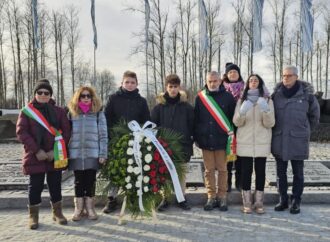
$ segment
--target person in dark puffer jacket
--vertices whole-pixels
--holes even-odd
[[[120,120],[127,122],[134,120],[138,122],[139,124],[143,124],[150,119],[150,114],[146,99],[141,96],[137,87],[138,81],[136,73],[131,71],[126,71],[123,75],[122,84],[118,91],[114,94],[110,96],[105,107],[105,114],[107,122],[108,132],[108,136],[111,140],[111,130],[114,125],[118,124]],[[116,198],[118,190],[118,188],[113,185],[110,189],[108,196],[108,201],[103,210],[104,213],[109,213],[115,211],[117,204]]]
[[[179,77],[175,74],[172,74],[167,76],[165,81],[166,91],[165,93],[161,93],[157,98],[158,104],[154,108],[151,113],[151,120],[159,126],[163,128],[171,129],[177,132],[183,136],[182,140],[182,144],[184,155],[184,160],[181,162],[189,162],[190,158],[193,153],[193,147],[192,149],[193,142],[194,112],[193,108],[187,101],[187,94],[183,91],[179,89],[181,89],[180,85],[181,81]],[[158,207],[157,211],[164,211],[168,206],[168,202],[165,197]],[[186,201],[178,203],[179,207],[185,210],[189,210],[191,208]],[[186,186],[185,178],[184,176],[181,182],[181,187],[184,195]]]

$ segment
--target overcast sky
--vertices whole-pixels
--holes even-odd
[[[135,12],[124,11],[128,5],[138,5],[140,1],[134,0],[95,0],[96,4],[96,22],[98,33],[97,66],[98,69],[107,68],[113,72],[117,81],[120,80],[123,72],[128,69],[136,71],[140,80],[145,78],[145,68],[143,65],[143,60],[135,58],[130,58],[129,54],[137,42],[137,38],[133,38],[133,33],[139,32],[144,25],[144,17],[141,13]],[[80,27],[81,32],[80,53],[84,53],[84,59],[93,61],[93,34],[90,13],[90,0],[39,0],[46,5],[48,9],[62,9],[67,5],[72,4],[79,7]],[[272,82],[272,73],[271,69],[272,65],[271,57],[266,55],[264,50],[254,55],[254,70],[263,76],[266,82]],[[230,27],[235,17],[234,11],[230,5],[233,0],[222,0],[222,9],[221,18],[222,24],[226,26],[228,31],[232,31]],[[265,0],[264,19],[264,26],[266,26],[271,20],[271,9]],[[169,11],[171,17],[173,7],[172,0],[161,0],[162,8]],[[232,62],[231,50],[227,50],[228,54],[224,58],[223,62]],[[299,6],[299,1],[293,0],[294,9]],[[266,32],[264,27],[262,34],[266,36]],[[245,66],[241,67],[244,73]],[[316,1],[324,1],[322,0],[313,0]],[[329,2],[330,0],[324,0]]]

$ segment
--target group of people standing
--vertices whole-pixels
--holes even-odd
[[[102,103],[93,88],[86,86],[80,87],[75,93],[68,104],[67,111],[55,105],[55,101],[51,98],[53,90],[48,80],[44,79],[38,81],[34,89],[34,99],[27,105],[39,115],[40,119],[33,119],[24,112],[20,113],[17,124],[17,137],[24,144],[23,173],[30,176],[28,190],[29,228],[34,229],[38,228],[38,217],[45,177],[48,185],[54,220],[61,224],[68,224],[62,212],[61,177],[63,168],[54,168],[54,142],[60,139],[43,126],[43,121],[61,133],[61,138],[68,147],[69,169],[74,172],[75,208],[72,220],[79,221],[85,216],[93,220],[98,218],[94,206],[96,174],[99,167],[108,160],[108,142],[111,138],[110,131],[121,119],[127,122],[134,120],[142,124],[149,120],[153,121],[157,126],[175,130],[183,136],[181,141],[184,153],[184,163],[188,163],[193,153],[193,142],[202,150],[205,170],[205,183],[208,198],[203,210],[212,210],[217,207],[222,211],[227,211],[227,193],[231,191],[233,166],[235,170],[235,187],[241,191],[243,203],[242,212],[251,213],[253,209],[260,214],[265,212],[263,204],[265,180],[266,159],[271,152],[276,158],[278,186],[281,201],[275,206],[275,211],[283,211],[289,207],[288,188],[286,170],[290,160],[294,174],[290,213],[300,213],[300,203],[304,185],[303,163],[308,157],[310,131],[317,125],[320,113],[318,103],[313,94],[313,88],[309,83],[298,80],[298,72],[296,67],[290,66],[284,68],[282,80],[276,87],[274,92],[271,96],[265,84],[259,75],[252,73],[244,84],[238,65],[227,63],[225,73],[222,78],[215,70],[207,74],[204,88],[196,96],[194,107],[188,103],[187,94],[182,90],[180,78],[175,74],[168,75],[165,80],[165,92],[157,96],[157,104],[150,112],[146,100],[139,93],[136,73],[129,71],[125,71],[119,90],[110,96],[102,112]],[[109,213],[116,210],[118,203],[117,199],[118,187],[111,186],[108,196],[108,201],[102,212]],[[165,195],[157,210],[164,211],[169,205],[169,200]],[[251,180],[254,165],[256,180],[254,198],[251,191]],[[184,210],[190,210],[189,202],[185,201],[177,204]],[[180,185],[184,193],[186,186],[184,176]]]

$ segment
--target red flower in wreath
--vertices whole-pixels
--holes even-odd
[[[166,182],[166,178],[164,176],[160,176],[160,178],[159,178],[161,183],[165,183]]]
[[[155,164],[151,164],[149,165],[151,170],[155,170],[156,169],[156,165]]]
[[[152,170],[154,171],[150,171],[149,176],[150,174],[151,179],[152,178],[156,177],[156,171]]]
[[[160,167],[159,168],[159,173],[163,174],[167,171],[167,167],[166,166],[162,166]]]
[[[154,160],[159,161],[161,157],[158,151],[155,151],[154,154],[154,158],[153,156]]]
[[[157,185],[154,185],[152,188],[152,192],[156,193],[157,192],[160,190],[158,189]]]
[[[156,185],[157,184],[157,180],[154,178],[152,178],[149,183],[152,185]]]
[[[171,155],[172,157],[173,153],[171,149],[167,149],[167,152],[170,157]]]

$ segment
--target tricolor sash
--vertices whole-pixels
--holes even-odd
[[[227,160],[228,161],[235,161],[236,159],[236,138],[234,132],[233,126],[229,121],[226,115],[220,107],[213,97],[207,94],[205,89],[198,93],[198,95],[201,100],[203,104],[210,113],[217,123],[228,135],[228,139],[226,148]]]
[[[42,114],[37,109],[33,107],[32,103],[30,103],[22,109],[22,112],[30,118],[36,121],[55,137],[54,150],[53,148],[54,154],[54,168],[58,169],[59,168],[65,168],[68,164],[67,152],[65,142],[62,136],[60,131],[51,126]]]

